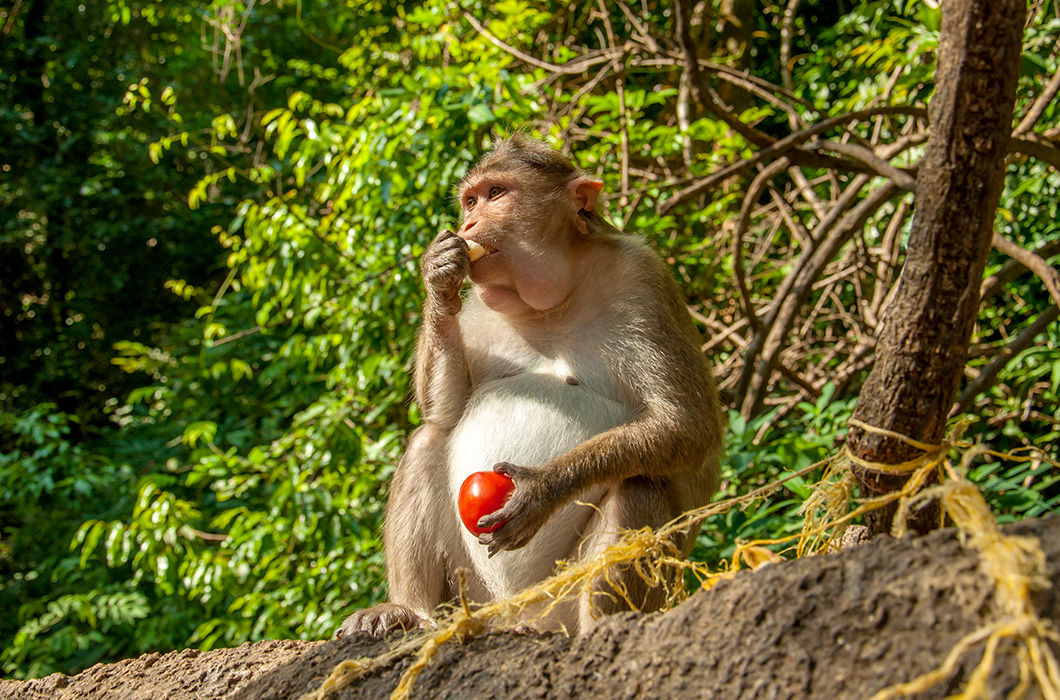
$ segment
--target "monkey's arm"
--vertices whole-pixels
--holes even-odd
[[[442,231],[425,250],[422,262],[422,274],[428,291],[423,310],[423,322],[417,344],[414,383],[423,421],[448,431],[456,426],[468,398],[470,387],[467,363],[457,315],[461,308],[460,290],[470,264],[467,245],[461,238],[449,231]]]
[[[430,329],[426,319],[417,344],[414,380],[423,423],[434,425],[447,432],[453,429],[459,420],[469,396],[470,384],[465,353],[456,316],[449,316],[437,320]],[[425,308],[425,318],[430,312]]]
[[[495,470],[510,475],[517,486],[505,507],[478,522],[483,529],[502,522],[504,526],[479,538],[492,553],[524,546],[557,508],[594,484],[619,482],[637,475],[664,482],[678,475],[700,472],[710,482],[715,478],[724,429],[722,409],[707,363],[700,353],[698,336],[687,317],[687,312],[674,289],[675,299],[656,300],[657,316],[641,315],[618,330],[616,370],[639,401],[640,409],[632,420],[595,436],[544,465],[497,464]]]
[[[469,390],[468,372],[457,315],[461,307],[460,290],[470,264],[466,243],[450,231],[443,231],[430,243],[424,253],[421,267],[427,293],[416,352],[414,386],[424,422],[414,431],[393,479],[387,505],[383,534],[390,601],[356,612],[347,618],[336,635],[365,632],[378,636],[397,628],[408,630],[426,624],[433,609],[451,596],[447,588],[447,575],[452,567],[451,553],[462,551],[445,496],[448,476],[446,460],[448,434],[462,414]]]

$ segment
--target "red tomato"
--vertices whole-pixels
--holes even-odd
[[[487,529],[480,529],[477,525],[479,519],[502,508],[515,488],[511,478],[504,474],[490,472],[474,472],[463,481],[458,493],[458,508],[462,522],[471,533],[477,535],[494,531],[504,523],[499,523]]]

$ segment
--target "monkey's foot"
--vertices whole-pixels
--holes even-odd
[[[335,633],[336,638],[360,632],[366,633],[375,637],[381,637],[390,632],[398,630],[408,631],[424,627],[428,619],[401,605],[390,603],[382,603],[365,609],[359,610],[348,616]]]

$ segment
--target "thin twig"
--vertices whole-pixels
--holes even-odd
[[[996,232],[994,232],[992,244],[996,249],[1020,263],[1039,277],[1052,297],[1056,305],[1060,307],[1060,273],[1037,254],[1027,250]]]
[[[753,331],[757,334],[761,332],[761,324],[752,305],[743,267],[743,237],[749,226],[752,208],[760,192],[770,180],[785,169],[789,164],[786,159],[781,158],[762,170],[751,183],[744,197],[740,214],[733,237],[732,249],[734,258],[733,263],[734,277],[741,305]]]
[[[975,379],[969,382],[959,396],[950,412],[950,417],[969,411],[976,397],[993,385],[1002,369],[1017,355],[1031,345],[1035,338],[1043,332],[1060,317],[1060,307],[1050,306],[1033,322],[1026,327],[1018,336],[1005,346],[1001,353],[988,364]]]
[[[885,106],[858,110],[824,120],[808,128],[790,135],[757,152],[751,157],[727,166],[677,193],[661,204],[658,209],[661,214],[665,214],[679,204],[714,187],[726,178],[744,171],[757,163],[786,154],[810,139],[835,127],[881,114],[902,114],[912,116],[924,116],[924,110],[916,107],[892,106]]]
[[[590,66],[614,60],[617,55],[621,55],[621,49],[617,54],[609,52],[592,52],[562,64],[555,64],[543,61],[523,52],[504,42],[491,33],[467,10],[462,10],[462,15],[481,36],[502,50],[530,65],[558,74],[576,74],[584,72]]]
[[[800,247],[804,249],[811,244],[811,237],[809,232],[800,220],[796,211],[783,195],[778,192],[773,186],[769,186],[769,191],[771,198],[777,206],[782,219],[785,224],[796,239]]]
[[[620,205],[624,207],[628,204],[629,176],[629,148],[628,115],[625,97],[624,78],[620,72],[614,84],[619,104],[619,117],[621,150],[620,173],[621,192]],[[617,43],[610,17],[603,0],[599,0],[599,14],[603,20],[610,50],[614,51]]]
[[[790,292],[783,297],[772,316],[773,324],[763,324],[769,327],[768,335],[761,339],[762,359],[756,363],[748,359],[739,387],[742,391],[741,412],[746,417],[754,415],[760,405],[785,337],[793,322],[797,312],[812,290],[812,283],[839,249],[881,206],[898,192],[898,188],[894,183],[888,182],[875,190],[844,215],[812,254],[804,258],[805,263],[790,287]]]
[[[681,49],[685,70],[688,74],[693,98],[709,112],[720,119],[749,142],[760,147],[767,146],[775,142],[772,137],[757,129],[744,123],[724,102],[718,94],[706,82],[698,61],[696,49],[689,30],[690,9],[687,0],[675,0],[674,8],[678,43]]]
[[[780,62],[783,86],[789,91],[793,91],[791,49],[794,19],[801,0],[789,0],[784,12],[781,29]]]
[[[1048,106],[1052,104],[1060,90],[1060,69],[1052,77],[1048,84],[1029,109],[1014,131],[1015,136],[1019,137],[1030,133]],[[1055,47],[1060,48],[1060,40]]]

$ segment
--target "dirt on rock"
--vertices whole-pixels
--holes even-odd
[[[994,586],[980,573],[977,553],[963,548],[951,530],[919,538],[881,539],[837,553],[773,565],[742,573],[694,596],[671,612],[648,615],[624,614],[606,619],[592,634],[572,639],[561,635],[497,634],[443,646],[415,683],[414,698],[666,698],[689,697],[748,698],[860,698],[938,667],[960,638],[990,620]],[[98,665],[70,678],[59,674],[26,682],[0,681],[0,698],[233,699],[296,698],[317,688],[335,665],[345,659],[384,653],[389,643],[361,637],[314,642],[268,641],[206,652],[187,650]],[[1006,533],[1038,536],[1047,559],[1047,577],[1054,585],[1033,596],[1040,617],[1060,623],[1060,598],[1054,586],[1060,574],[1060,515],[1006,526]],[[328,697],[387,698],[412,659],[406,658]],[[1019,683],[1019,672],[1012,646],[1002,643],[989,695],[1000,698]],[[944,697],[960,689],[981,655],[981,646],[968,654],[952,678],[917,697]]]

